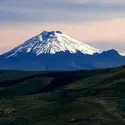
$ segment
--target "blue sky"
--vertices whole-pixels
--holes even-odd
[[[0,0],[0,39],[1,37],[0,45],[1,53],[6,51],[14,47],[29,38],[35,35],[43,30],[63,30],[66,34],[71,36],[86,43],[88,43],[102,49],[108,48],[108,49],[113,48],[117,49],[123,53],[124,51],[123,47],[125,44],[125,40],[124,35],[125,31],[123,28],[125,25],[125,0]],[[113,46],[108,47],[107,43]],[[12,37],[10,40],[10,33]],[[100,46],[102,42],[103,46]]]

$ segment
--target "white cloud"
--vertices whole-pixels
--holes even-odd
[[[125,53],[121,53],[119,54],[125,56]]]

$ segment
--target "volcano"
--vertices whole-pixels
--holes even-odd
[[[8,52],[0,56],[0,67],[1,69],[18,70],[72,70],[91,69],[104,68],[120,66],[125,64],[125,57],[120,55],[116,50],[110,50],[102,52],[102,51],[96,48],[90,46],[80,41],[74,39],[65,34],[60,31],[43,31],[43,32],[28,40],[27,41]]]

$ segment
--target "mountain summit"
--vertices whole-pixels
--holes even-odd
[[[84,54],[88,54],[93,55],[95,53],[99,53],[100,51],[100,50],[90,46],[82,42],[76,40],[72,38],[67,35],[66,35],[59,31],[53,31],[47,32],[49,31],[43,31],[42,33],[30,39],[17,47],[10,52],[10,55],[7,56],[7,58],[12,56],[16,56],[21,53],[23,52],[27,53],[31,52],[36,54],[37,55],[49,53],[50,54],[54,54],[58,52],[65,52],[67,51],[71,53],[77,53],[78,51]]]

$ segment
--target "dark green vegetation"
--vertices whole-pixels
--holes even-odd
[[[109,69],[104,69],[89,71],[84,71],[62,72],[36,72],[14,71],[0,71],[0,125],[124,125],[125,123],[125,67]]]

